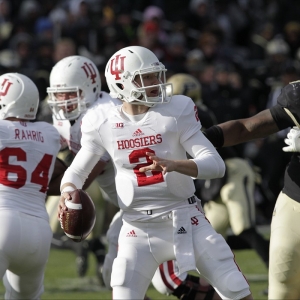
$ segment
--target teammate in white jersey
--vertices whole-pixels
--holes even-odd
[[[69,191],[82,187],[87,177],[102,155],[107,151],[113,160],[116,176],[115,178],[119,205],[123,212],[123,224],[119,237],[118,255],[114,261],[111,282],[113,290],[113,299],[142,299],[159,264],[167,260],[176,259],[180,273],[196,269],[210,282],[224,299],[253,299],[248,284],[235,262],[232,252],[222,236],[216,233],[203,214],[201,208],[196,203],[195,190],[192,177],[204,179],[208,178],[223,177],[225,170],[225,164],[212,145],[200,131],[201,125],[192,99],[182,96],[166,97],[165,68],[151,51],[143,47],[132,46],[119,50],[108,62],[105,72],[107,82],[112,96],[122,100],[123,104],[104,111],[98,108],[90,109],[82,121],[82,147],[63,177],[61,184],[62,194],[58,208],[58,217],[67,210],[65,203],[70,197]],[[194,159],[186,159],[187,152]]]
[[[60,148],[60,136],[56,129],[51,125],[45,122],[29,122],[35,119],[39,103],[39,95],[37,87],[28,77],[17,73],[8,73],[0,76],[0,168],[1,172],[0,179],[0,220],[1,224],[0,245],[0,276],[5,287],[5,299],[40,299],[44,289],[44,273],[49,254],[52,236],[48,215],[45,206],[45,200],[49,182],[53,173],[56,157]]]
[[[85,57],[76,55],[64,58],[55,64],[50,74],[50,87],[47,88],[48,96],[48,102],[53,114],[53,124],[57,129],[61,135],[62,149],[69,149],[63,153],[69,153],[69,151],[75,156],[81,147],[80,143],[81,135],[81,121],[87,110],[95,107],[100,106],[104,109],[108,107],[121,104],[120,100],[111,98],[106,92],[101,91],[101,82],[99,73],[95,64],[89,59]],[[103,216],[103,199],[103,194],[106,201],[111,201],[116,208],[114,212],[118,210],[117,203],[117,198],[114,180],[114,170],[108,154],[104,154],[100,159],[97,165],[94,169],[94,174],[91,176],[86,185],[89,187],[87,191],[93,199],[97,208],[97,220],[92,233],[88,240],[78,244],[67,239],[63,244],[64,248],[66,243],[77,253],[76,261],[78,276],[85,276],[88,266],[88,251],[94,252],[98,265],[97,270],[98,278],[102,280],[101,269],[105,253],[105,248],[100,239]],[[53,232],[56,232],[58,224],[56,216],[56,209],[59,198],[54,196],[47,199],[47,210],[51,216],[51,211],[55,211],[55,219],[50,222]],[[90,185],[95,176],[97,181],[99,178],[99,185],[94,182]],[[59,244],[63,241],[55,241]]]

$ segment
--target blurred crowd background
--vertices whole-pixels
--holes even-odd
[[[49,74],[54,64],[64,57],[77,54],[90,58],[98,67],[102,77],[102,90],[108,91],[104,76],[104,68],[107,61],[118,49],[131,45],[138,45],[146,47],[153,51],[168,69],[168,76],[178,73],[187,73],[196,77],[202,85],[202,102],[215,113],[218,123],[233,119],[247,117],[275,104],[282,87],[292,81],[299,79],[300,43],[300,1],[294,0],[125,0],[0,0],[0,73],[17,72],[27,75],[37,84],[41,98],[41,108],[47,95],[46,89],[49,85]],[[282,187],[284,170],[291,155],[282,151],[286,132],[283,131],[269,138],[244,144],[237,147],[239,156],[249,159],[259,171],[259,178],[256,198],[258,224],[269,223],[276,198]],[[39,115],[40,120],[49,120],[50,115],[41,109]]]

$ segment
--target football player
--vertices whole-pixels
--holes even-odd
[[[103,153],[108,152],[112,158],[116,172],[116,186],[118,194],[118,203],[123,212],[123,223],[118,242],[118,253],[113,265],[111,284],[113,291],[113,299],[142,299],[159,264],[167,260],[176,259],[180,273],[197,269],[216,289],[221,297],[232,299],[253,299],[248,284],[235,262],[232,252],[221,235],[217,234],[205,217],[194,195],[195,188],[191,177],[205,179],[224,176],[225,164],[217,152],[200,131],[201,125],[195,105],[190,98],[182,96],[167,97],[166,87],[172,85],[165,82],[165,69],[163,65],[151,51],[143,47],[131,46],[120,50],[111,57],[106,66],[105,75],[112,96],[122,100],[122,105],[103,110],[100,107],[87,112],[82,121],[82,131],[81,148],[65,173],[61,185],[62,194],[58,208],[58,218],[67,208],[64,203],[70,198],[69,191],[82,187],[87,177]],[[193,159],[187,159],[186,153],[190,154]]]
[[[300,277],[299,270],[300,266],[299,243],[300,230],[298,224],[300,208],[300,178],[298,174],[300,166],[299,161],[299,154],[295,153],[292,158],[286,169],[283,188],[277,199],[274,209],[271,224],[269,271],[269,299],[300,299],[300,288],[299,283]],[[262,138],[286,128],[295,126],[299,127],[300,121],[300,103],[299,101],[300,81],[294,81],[285,86],[282,90],[277,100],[277,104],[269,109],[264,110],[249,118],[244,119],[232,120],[209,128],[206,132],[206,135],[216,148],[229,146],[248,141],[253,139]]]
[[[88,64],[96,70],[96,66],[87,58],[80,56],[72,56],[62,60],[53,67],[50,78],[49,96],[48,101],[53,112],[53,124],[57,128],[61,135],[62,148],[67,150],[61,150],[58,156],[69,165],[80,148],[80,141],[81,137],[80,126],[82,118],[87,111],[96,105],[103,105],[104,109],[110,105],[117,105],[121,103],[118,99],[109,100],[110,96],[106,93],[102,91],[98,100],[94,95],[92,85],[87,87],[87,83],[91,78],[84,78],[85,74],[84,67]],[[97,205],[97,221],[103,220],[102,194],[107,195],[105,199],[109,200],[113,199],[113,204],[117,206],[117,199],[114,180],[113,166],[109,160],[109,156],[103,156],[103,160],[89,177],[85,186],[92,182],[86,190]],[[79,276],[84,276],[88,267],[87,255],[89,249],[102,249],[93,245],[100,239],[96,238],[78,244],[71,241],[62,234],[56,216],[49,220],[55,237],[52,242],[53,246],[59,248],[73,249],[77,254],[76,261],[77,269]],[[108,250],[102,267],[102,262],[103,252],[98,253],[101,261],[97,268],[97,274],[99,277],[100,281],[104,280],[106,287],[110,288],[110,284],[112,265],[117,253],[117,246],[119,233],[122,225],[122,209],[115,216],[109,227],[106,237],[108,242]],[[189,295],[188,299],[192,300],[198,293],[214,295],[215,293],[212,287],[208,289],[206,284],[190,284],[185,275],[181,281],[177,278],[173,293],[179,298],[183,295]],[[50,216],[54,216],[54,211],[57,206],[58,196],[51,196],[47,198],[46,206]],[[93,237],[99,237],[99,223],[94,226]],[[89,103],[84,108],[82,103],[79,114],[77,105],[78,101]],[[161,272],[166,272],[166,276],[172,276],[172,270],[163,268]],[[88,95],[79,99],[75,91],[83,91],[80,95]],[[101,173],[101,176],[97,176],[97,180],[91,181],[95,178],[96,170]],[[190,275],[189,279],[193,278],[194,281],[199,281],[199,278]],[[102,193],[96,191],[104,185]],[[161,277],[160,273],[156,273],[155,277],[157,276]],[[154,278],[153,283],[158,281]],[[98,80],[96,85],[99,86]],[[57,90],[57,94],[53,95]],[[94,103],[91,99],[95,99]]]
[[[57,155],[60,148],[60,136],[56,129],[51,125],[45,122],[30,122],[35,119],[39,104],[39,95],[37,87],[27,76],[16,73],[8,73],[0,76],[0,168],[1,172],[0,181],[0,216],[1,228],[0,249],[1,253],[0,264],[0,273],[5,289],[5,299],[40,299],[44,289],[44,273],[51,245],[52,233],[49,223],[49,218],[45,206],[46,193],[48,189],[48,185],[52,176]],[[54,174],[54,180],[60,174]]]
[[[95,64],[88,58],[81,56],[71,56],[64,58],[54,65],[50,74],[50,87],[47,88],[48,97],[47,102],[53,114],[53,125],[59,132],[61,136],[62,150],[59,154],[60,158],[69,165],[74,157],[80,149],[81,130],[80,129],[82,119],[88,109],[93,109],[100,104],[103,107],[120,104],[120,100],[111,98],[108,94],[101,90],[101,82],[99,72]],[[105,246],[100,239],[102,232],[104,218],[105,220],[104,210],[109,215],[109,209],[113,209],[112,216],[118,211],[116,191],[114,181],[114,170],[108,154],[104,154],[100,159],[98,163],[86,184],[86,190],[92,198],[97,208],[97,221],[89,238],[81,243],[74,243],[68,239],[62,234],[62,239],[53,239],[53,245],[62,248],[67,247],[73,249],[77,255],[76,259],[77,271],[80,277],[85,275],[88,268],[88,251],[94,253],[98,264],[96,273],[101,283],[102,283],[101,269],[106,251]],[[53,214],[59,200],[59,196],[52,196],[47,198],[47,208],[49,215],[53,217],[51,221],[52,230],[56,233],[61,230],[57,221],[56,214]]]

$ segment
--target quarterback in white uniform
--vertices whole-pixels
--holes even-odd
[[[17,73],[8,73],[0,76],[0,95],[1,99],[0,112],[0,214],[1,225],[0,246],[1,257],[0,262],[0,276],[3,280],[5,288],[5,299],[39,299],[44,290],[44,273],[49,254],[52,236],[48,214],[45,207],[45,200],[49,182],[53,173],[56,157],[60,148],[60,136],[56,129],[51,125],[45,122],[29,122],[35,119],[39,103],[39,95],[37,87],[28,77]]]
[[[75,156],[81,147],[81,125],[82,119],[88,110],[101,108],[105,112],[109,107],[119,105],[122,103],[119,99],[112,98],[100,89],[100,77],[94,63],[85,57],[81,56],[70,56],[59,61],[53,68],[50,75],[50,86],[47,90],[49,94],[48,103],[53,113],[53,124],[58,130],[61,136],[62,149],[67,147]],[[108,243],[108,253],[106,254],[104,263],[100,265],[102,273],[97,275],[102,275],[105,285],[110,289],[110,282],[112,266],[113,261],[117,255],[117,246],[119,233],[122,225],[122,210],[120,210],[113,219],[106,236]],[[102,188],[102,194],[106,195],[107,200],[118,206],[115,184],[115,178],[114,169],[109,155],[106,152],[101,158],[95,170],[102,171],[101,175],[98,174],[96,178]],[[76,260],[79,275],[83,276],[87,269],[87,262],[84,262],[84,258],[78,259],[78,256]],[[47,204],[48,211],[51,216],[52,207],[57,207],[58,198],[57,196],[48,197]],[[86,189],[96,203],[103,199],[93,191],[96,189]],[[97,206],[97,220],[101,222],[104,213],[102,207]],[[96,224],[93,231],[93,240],[99,237],[100,233],[98,224]],[[55,214],[55,219],[49,220],[54,232],[59,223]],[[88,65],[91,71],[86,72]],[[93,78],[87,75],[94,74]],[[95,176],[90,176],[90,181]]]
[[[142,299],[159,264],[176,258],[180,273],[196,269],[212,284],[223,299],[252,299],[248,284],[235,262],[232,252],[221,235],[215,232],[196,203],[195,190],[192,177],[204,179],[222,177],[225,171],[225,165],[213,146],[200,131],[201,125],[192,99],[182,96],[166,97],[165,68],[151,51],[143,47],[133,46],[119,50],[108,62],[105,72],[107,82],[112,96],[123,100],[123,105],[113,107],[106,111],[91,108],[82,120],[82,147],[62,179],[61,188],[62,194],[58,209],[59,217],[66,210],[65,201],[70,199],[69,191],[81,187],[101,156],[107,151],[112,158],[116,175],[115,179],[119,206],[124,211],[122,228],[119,237],[118,255],[114,261],[111,282],[113,290],[113,299]],[[194,159],[187,159],[187,153]]]

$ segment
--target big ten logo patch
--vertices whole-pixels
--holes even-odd
[[[122,122],[118,123],[113,123],[112,126],[113,129],[117,129],[124,128],[124,123],[120,123]]]

